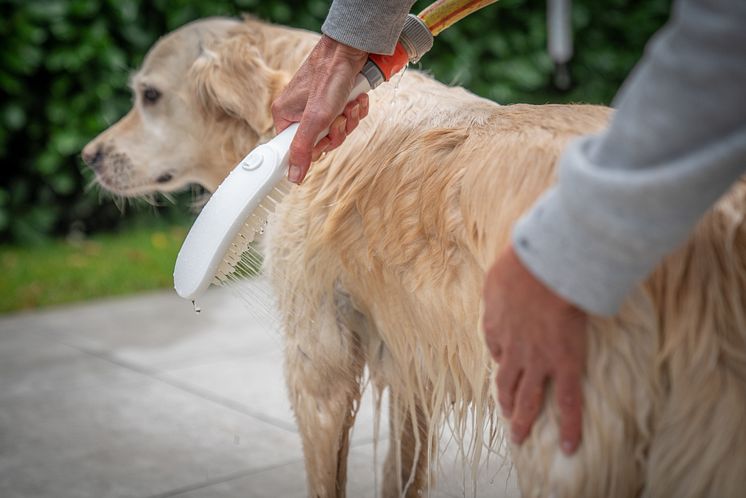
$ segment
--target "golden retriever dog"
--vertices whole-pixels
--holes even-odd
[[[555,162],[569,139],[603,129],[611,115],[609,108],[581,105],[498,105],[459,88],[448,87],[419,72],[408,69],[398,84],[386,84],[371,93],[370,114],[341,147],[316,162],[302,186],[288,186],[266,240],[266,268],[276,293],[284,331],[286,384],[303,443],[309,497],[344,497],[349,436],[364,387],[369,378],[377,394],[389,390],[391,431],[382,485],[383,496],[422,496],[435,484],[429,476],[439,457],[437,443],[445,426],[452,428],[470,466],[499,445],[499,419],[491,387],[495,371],[480,331],[481,291],[485,272],[508,241],[511,225],[553,181]],[[592,317],[588,325],[589,350],[584,387],[583,441],[576,454],[568,458],[560,450],[555,402],[547,400],[527,442],[510,450],[522,493],[528,497],[743,497],[746,484],[746,183],[738,182],[701,221],[689,240],[660,264],[613,318]],[[159,40],[131,81],[136,101],[130,113],[86,146],[83,155],[103,186],[124,196],[174,190],[195,182],[212,191],[246,153],[273,134],[270,104],[319,38],[316,34],[259,22],[212,19],[192,23]]]

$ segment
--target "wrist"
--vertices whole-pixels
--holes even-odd
[[[319,41],[318,46],[323,54],[331,58],[332,64],[348,63],[354,66],[363,66],[367,60],[369,53],[338,41],[324,34]]]
[[[522,282],[527,288],[527,292],[533,296],[543,309],[559,312],[571,313],[584,312],[573,303],[565,298],[550,287],[534,274],[530,268],[522,261],[511,243],[502,256],[508,260],[510,267],[515,269],[515,281]]]

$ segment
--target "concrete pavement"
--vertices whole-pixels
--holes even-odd
[[[286,396],[282,375],[280,335],[270,326],[271,320],[254,318],[233,292],[220,289],[207,293],[199,314],[170,291],[95,302],[39,312],[0,316],[0,496],[4,498],[213,497],[302,497],[306,495],[301,446]],[[367,396],[353,434],[347,496],[374,497],[374,477],[372,405]],[[478,496],[517,496],[514,477],[496,461],[481,474]],[[464,476],[452,458],[445,458],[435,497],[464,496]],[[378,452],[380,461],[387,445],[382,440]]]

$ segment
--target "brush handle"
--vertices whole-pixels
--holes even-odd
[[[290,146],[297,132],[299,125],[298,123],[293,123],[271,140],[264,145],[271,147],[274,151],[280,155],[280,163],[278,166],[283,173],[288,167],[289,152]],[[362,94],[370,91],[371,86],[367,78],[362,73],[357,75],[354,85],[347,100],[349,102],[354,100]],[[316,143],[329,134],[329,129],[327,128],[318,135]],[[251,156],[260,149],[257,148],[244,159],[244,161],[250,160]]]
[[[215,191],[200,213],[188,234],[177,257],[174,273],[175,289],[180,296],[189,299],[196,299],[206,291],[236,237],[253,212],[262,217],[268,214],[259,206],[283,179],[287,171],[290,146],[299,126],[295,122],[267,143],[258,146],[237,165]],[[364,75],[359,74],[350,95],[349,101],[370,90],[370,85]],[[320,135],[319,139],[329,133],[327,129]]]
[[[287,172],[291,144],[297,132],[299,124],[293,123],[268,142],[257,147],[243,159],[235,169],[241,169],[252,172],[256,175],[264,176],[268,175],[273,189]],[[370,90],[370,85],[366,77],[362,74],[358,74],[347,102],[354,100],[360,95]],[[316,143],[328,134],[328,128],[318,136]]]
[[[195,299],[204,293],[217,273],[224,273],[233,267],[229,264],[224,268],[225,261],[235,261],[236,250],[243,250],[253,239],[253,234],[243,235],[242,230],[253,230],[260,226],[257,220],[270,214],[271,209],[266,209],[263,203],[285,176],[288,168],[290,147],[299,126],[295,122],[268,142],[260,145],[242,159],[216,190],[200,213],[188,234],[177,257],[174,273],[174,285],[177,292],[182,298]],[[417,58],[429,49],[433,41],[422,21],[410,16],[400,39],[401,50],[392,55],[369,59],[356,79],[348,98],[348,102],[369,91],[406,65],[408,59]],[[316,142],[328,134],[328,129],[320,134]]]

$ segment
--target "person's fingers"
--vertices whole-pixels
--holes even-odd
[[[360,106],[360,118],[361,120],[368,116],[369,108],[369,98],[368,94],[363,93],[357,99]]]
[[[299,113],[289,112],[285,103],[279,98],[273,102],[271,108],[276,133],[280,133],[291,124],[300,120],[302,116],[302,108]]]
[[[346,130],[346,118],[343,113],[333,120],[329,128],[328,137],[330,141],[326,151],[330,151],[338,147],[343,143],[347,135]]]
[[[561,369],[555,376],[555,394],[560,416],[560,438],[562,450],[569,455],[575,452],[580,443],[582,424],[582,393],[581,376],[575,369]]]
[[[313,148],[311,154],[311,162],[316,162],[323,153],[333,150],[343,143],[347,135],[357,127],[361,118],[367,115],[368,98],[366,93],[361,95],[346,105],[344,112],[333,121],[329,128],[329,134],[321,139]],[[276,123],[283,128],[278,128],[278,132],[285,128],[294,121],[279,118]],[[302,173],[301,181],[305,176],[307,168]],[[361,116],[361,111],[366,114]]]
[[[301,70],[296,75],[283,91],[271,104],[271,112],[276,132],[279,133],[293,123],[300,121],[306,106],[308,95],[307,83],[305,81],[307,78],[306,72]]]
[[[358,125],[360,120],[360,106],[357,100],[353,100],[345,106],[343,113],[346,119],[346,125],[345,130],[346,134],[350,134]]]
[[[501,332],[504,332],[502,323],[499,314],[493,309],[487,309],[482,317],[482,327],[486,344],[491,355],[494,360],[499,363],[501,358],[503,349],[501,342],[503,335]],[[501,368],[505,365],[501,364]]]
[[[301,123],[291,144],[290,150],[289,161],[288,180],[295,183],[301,183],[307,171],[311,161],[311,155],[313,144],[313,132],[303,129]]]
[[[330,142],[328,136],[321,139],[314,147],[312,154],[312,162],[316,161],[320,158],[323,153],[327,152]]]
[[[544,396],[544,387],[546,376],[542,369],[531,368],[524,371],[517,388],[514,414],[511,418],[511,427],[512,441],[517,444],[521,444],[529,434],[532,426],[542,407]]]
[[[321,125],[329,119],[328,114],[322,113],[317,114],[309,112],[304,114],[293,142],[291,143],[289,161],[290,166],[288,176],[289,180],[296,183],[301,183],[310,167],[310,163],[319,158],[321,151],[314,156],[314,145],[316,137],[326,128]],[[321,152],[330,151],[341,145],[347,136],[346,129],[346,116],[342,114],[333,119],[329,127],[329,131],[327,136],[328,142]]]
[[[499,366],[496,379],[497,387],[498,400],[504,416],[510,418],[513,412],[515,397],[515,391],[521,374],[521,370],[517,362],[514,358],[508,357]]]
[[[297,183],[301,183],[307,172],[311,162],[313,148],[319,135],[326,127],[331,120],[328,115],[322,112],[305,112],[300,122],[298,129],[290,147],[288,179],[292,182]]]
[[[292,122],[300,121],[299,127],[290,149],[288,179],[299,184],[305,176],[314,155],[314,146],[323,130],[328,129],[334,118],[342,112],[357,75],[367,60],[368,53],[346,45],[323,35],[302,65],[272,106],[272,115],[278,132],[284,129]],[[339,134],[332,130],[329,147],[339,145],[346,134],[344,127]]]
[[[289,125],[293,123],[293,122],[289,120],[279,119],[275,119],[274,122],[275,129],[275,133],[278,134],[285,130]]]
[[[322,92],[311,92],[296,135],[291,145],[289,160],[290,167],[288,178],[296,183],[301,183],[306,174],[312,159],[313,148],[323,130],[329,129],[330,144],[326,150],[331,150],[340,145],[346,136],[344,118],[340,113],[344,108],[344,94],[350,91],[344,88],[344,80],[334,79],[328,82],[329,87]]]

